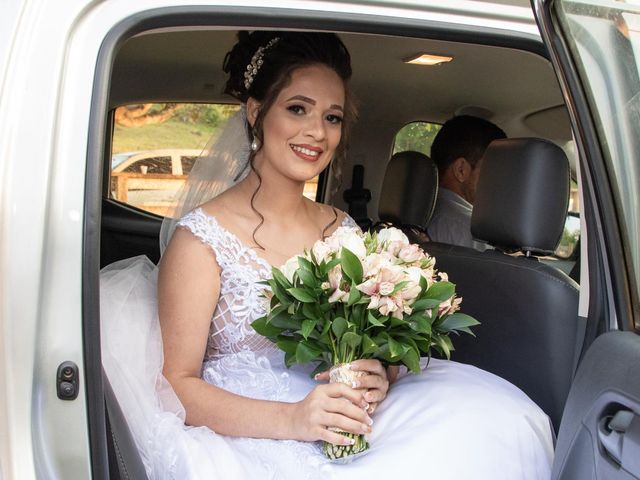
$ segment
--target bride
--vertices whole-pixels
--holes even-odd
[[[549,479],[553,450],[549,419],[524,393],[504,380],[469,365],[433,359],[420,375],[406,375],[394,381],[398,370],[385,370],[378,360],[354,360],[351,368],[368,372],[357,385],[326,384],[327,374],[309,377],[313,366],[284,368],[283,354],[268,340],[255,333],[249,323],[265,314],[261,281],[270,277],[272,266],[278,266],[343,225],[356,226],[345,213],[303,197],[303,185],[343,155],[353,109],[347,83],[351,75],[350,57],[342,42],[332,33],[262,32],[240,33],[238,42],[227,55],[223,69],[230,75],[225,90],[244,104],[240,112],[194,169],[184,194],[181,218],[162,227],[169,241],[158,269],[144,256],[110,265],[101,272],[101,313],[103,365],[125,415],[150,478],[290,479],[307,478],[406,478],[419,472],[436,479]],[[346,444],[348,438],[330,430],[330,426],[367,435],[372,446],[368,453],[347,464],[332,463],[323,456],[317,440]]]

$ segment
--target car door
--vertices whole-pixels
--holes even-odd
[[[640,361],[640,305],[638,301],[640,281],[640,211],[640,121],[640,76],[638,70],[640,55],[640,5],[636,2],[614,2],[603,0],[532,0],[534,12],[557,73],[570,114],[580,157],[579,166],[583,189],[584,212],[582,251],[581,314],[586,320],[583,352],[564,411],[558,438],[552,479],[621,479],[640,478]]]

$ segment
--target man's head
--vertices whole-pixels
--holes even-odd
[[[438,168],[441,186],[457,193],[469,202],[473,203],[483,155],[487,147],[493,140],[506,138],[504,131],[489,121],[473,116],[464,115],[454,117],[447,121],[442,127],[435,138],[431,148],[431,156]]]

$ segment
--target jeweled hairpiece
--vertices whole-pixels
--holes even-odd
[[[256,51],[252,58],[250,63],[247,65],[246,70],[244,74],[244,85],[247,91],[249,89],[263,63],[263,57],[266,51],[274,45],[279,41],[279,37],[274,37],[264,46],[259,47]]]

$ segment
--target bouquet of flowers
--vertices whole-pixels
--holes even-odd
[[[426,254],[417,244],[410,244],[405,234],[397,228],[385,228],[376,233],[363,233],[353,227],[340,227],[330,237],[315,243],[311,250],[290,259],[281,269],[274,268],[265,293],[269,302],[268,314],[252,323],[253,328],[260,334],[272,340],[285,354],[286,365],[319,361],[315,373],[330,368],[331,382],[342,381],[351,385],[355,375],[364,373],[340,367],[356,359],[376,358],[388,365],[404,364],[412,372],[420,372],[420,356],[430,356],[432,349],[449,358],[453,346],[450,336],[452,332],[472,333],[470,327],[479,323],[471,317],[458,312],[462,298],[456,297],[455,285],[449,282],[446,273],[435,271],[435,259]],[[339,459],[367,450],[368,444],[364,436],[339,431],[355,440],[354,445],[340,446],[325,443],[323,449],[328,458]]]

